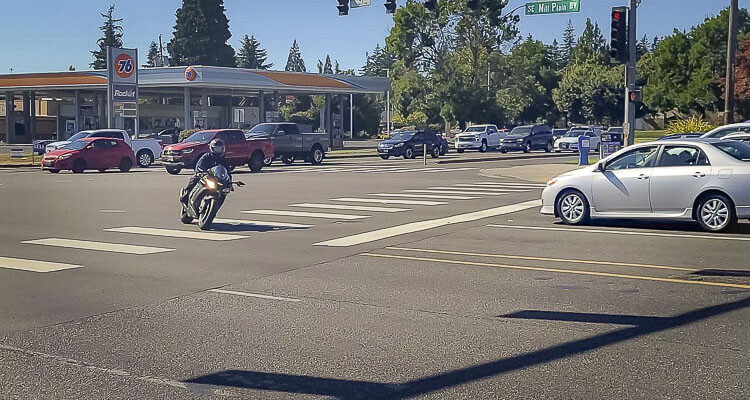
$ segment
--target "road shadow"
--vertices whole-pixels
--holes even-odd
[[[304,230],[309,228],[297,227],[283,227],[257,224],[244,224],[222,223],[217,223],[215,222],[211,224],[211,231],[220,232],[270,232],[275,231],[298,230]]]
[[[594,219],[581,226],[603,228],[623,228],[636,230],[673,231],[691,232],[711,235],[712,233],[702,230],[697,223],[689,221],[671,221],[661,220],[662,221],[651,220],[618,219]],[[730,234],[750,234],[750,224],[740,223],[735,229],[725,233]],[[554,225],[564,226],[568,226],[558,221]]]
[[[706,276],[719,276],[742,277],[750,277],[750,271],[740,270],[715,269],[714,269],[706,269],[692,272],[693,275]]]
[[[572,341],[523,354],[453,370],[397,384],[273,373],[237,370],[229,370],[192,378],[185,381],[189,383],[314,395],[324,395],[339,399],[406,399],[424,395],[449,388],[570,357],[644,336],[697,322],[734,311],[750,307],[750,296],[740,300],[702,308],[670,317],[656,317],[526,310],[499,317],[511,318],[620,324],[632,326],[586,338]]]

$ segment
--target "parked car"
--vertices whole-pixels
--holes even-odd
[[[701,137],[705,138],[722,138],[730,134],[737,133],[750,133],[750,123],[744,122],[746,123],[739,123],[726,125],[718,127],[706,133]]]
[[[570,130],[566,135],[556,140],[554,144],[554,151],[556,152],[569,151],[578,152],[578,138],[581,136],[585,136],[589,138],[590,142],[590,148],[594,151],[598,152],[601,144],[601,138],[592,131],[574,130]]]
[[[279,159],[286,164],[291,164],[296,160],[301,159],[314,165],[320,164],[325,157],[325,153],[330,150],[330,141],[328,133],[303,133],[296,123],[264,123],[257,125],[245,134],[248,140],[258,139],[269,139],[273,141],[274,151],[274,155],[271,159],[267,160],[267,165],[275,158]]]
[[[48,145],[57,141],[58,140],[34,140],[32,143],[32,151],[37,154],[42,155],[46,153]]]
[[[624,131],[623,127],[609,127],[606,132],[602,133],[608,135],[609,135],[613,142],[614,141],[619,141],[620,145],[624,145]]]
[[[449,152],[450,145],[448,141],[445,137],[441,135],[437,135],[437,137],[440,143],[440,156],[445,155]]]
[[[562,137],[568,132],[568,130],[563,128],[553,128],[552,131],[553,142]]]
[[[139,166],[144,168],[150,166],[157,159],[161,157],[162,149],[162,142],[155,139],[131,139],[130,135],[124,130],[108,129],[81,131],[72,136],[69,140],[54,142],[47,145],[46,150],[48,152],[54,150],[61,149],[72,142],[83,138],[94,137],[114,138],[123,140],[133,151],[136,155],[136,159]]]
[[[750,144],[734,140],[714,139],[656,141],[632,146],[621,150],[593,166],[566,173],[549,181],[542,195],[542,214],[553,215],[560,218],[567,224],[581,224],[592,218],[635,218],[696,220],[704,230],[715,232],[723,231],[731,228],[739,218],[750,218]]]
[[[42,169],[55,173],[64,170],[71,170],[75,173],[80,173],[87,169],[96,169],[103,172],[110,168],[118,168],[123,172],[129,171],[135,162],[135,156],[131,148],[122,139],[104,138],[94,138],[90,137],[80,139],[68,144],[64,148],[47,152],[44,156],[41,163]]]
[[[231,169],[241,165],[247,165],[252,172],[259,172],[262,168],[264,159],[273,157],[273,142],[268,139],[262,139],[246,140],[244,132],[236,129],[227,129],[223,130],[205,130],[196,132],[180,143],[166,146],[162,158],[162,162],[168,173],[175,175],[180,173],[183,168],[193,168],[201,156],[208,152],[208,145],[211,140],[218,139],[224,142],[226,150],[225,157]]]
[[[683,133],[681,134],[674,134],[663,136],[657,139],[657,141],[668,140],[677,140],[692,139],[699,138],[704,134],[702,133]]]
[[[731,140],[736,140],[748,143],[750,144],[750,133],[733,133],[735,134],[730,134],[724,137],[724,139]]]
[[[524,125],[516,127],[504,138],[500,140],[500,150],[503,154],[509,151],[523,151],[527,153],[533,150],[542,149],[548,152],[552,152],[554,143],[552,139],[552,131],[548,126],[542,125]]]
[[[381,142],[378,146],[378,153],[382,159],[386,160],[392,156],[396,157],[402,156],[406,159],[411,159],[423,154],[425,143],[427,146],[427,152],[434,158],[439,158],[442,143],[438,136],[431,132],[420,130],[413,130],[411,131],[402,131]]]
[[[490,148],[494,149],[500,147],[500,138],[506,135],[500,133],[496,125],[476,125],[469,127],[462,133],[456,135],[454,144],[458,153],[462,153],[467,149],[477,150],[481,152],[485,152]]]

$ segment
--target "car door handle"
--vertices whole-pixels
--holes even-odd
[[[706,174],[701,172],[697,172],[692,175],[697,178],[705,177],[706,175]]]
[[[640,174],[642,175],[639,175],[637,179],[642,180],[648,180],[649,178],[650,177],[644,174]]]

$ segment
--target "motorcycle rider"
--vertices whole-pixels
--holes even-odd
[[[187,185],[183,190],[180,200],[183,203],[187,203],[191,191],[199,182],[201,178],[207,171],[216,166],[221,165],[229,170],[229,166],[225,158],[225,147],[223,142],[218,139],[213,139],[209,144],[209,152],[205,154],[197,161],[194,174],[190,179]]]

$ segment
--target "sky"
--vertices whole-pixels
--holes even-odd
[[[95,49],[102,20],[99,13],[105,12],[109,4],[116,4],[115,16],[124,19],[124,47],[138,47],[143,61],[150,42],[162,34],[165,43],[171,38],[176,11],[182,0],[24,0],[0,0],[3,27],[0,31],[0,74],[7,74],[12,67],[15,73],[54,71],[64,71],[72,64],[79,70],[86,70],[92,59],[90,51]],[[284,70],[291,42],[298,40],[308,71],[317,72],[317,61],[329,55],[340,63],[342,69],[358,69],[364,64],[366,52],[383,43],[393,25],[392,16],[385,14],[382,0],[372,0],[372,7],[351,9],[349,16],[339,17],[335,0],[224,0],[232,36],[229,42],[236,50],[243,35],[254,35],[268,51],[274,69]],[[638,36],[645,34],[650,38],[669,34],[675,29],[688,29],[729,5],[730,0],[643,0],[639,10]],[[588,17],[598,22],[607,37],[611,7],[626,4],[628,0],[581,0],[581,12],[561,15],[521,16],[519,27],[524,38],[528,34],[547,43],[560,38],[569,18],[573,23],[579,36]],[[528,0],[510,0],[508,10],[523,4]],[[750,7],[750,0],[739,0],[740,7]],[[407,0],[398,0],[400,6]]]

